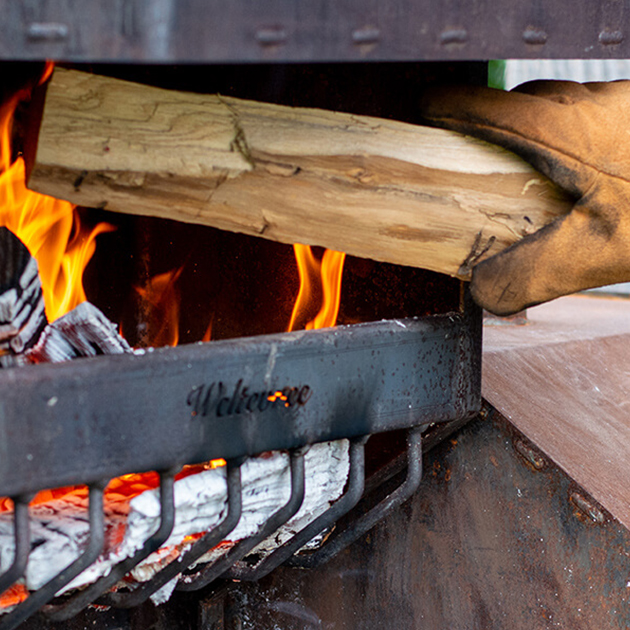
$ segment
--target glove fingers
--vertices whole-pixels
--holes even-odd
[[[500,253],[478,264],[473,271],[471,290],[474,298],[481,306],[498,315],[509,315],[531,306],[581,290],[618,282],[630,279],[629,259],[630,233],[624,235],[622,228],[609,218],[610,213],[602,213],[579,204],[571,213]]]
[[[593,86],[599,85],[604,86],[609,85],[605,82],[584,84],[572,81],[562,80],[533,80],[520,84],[512,89],[510,93],[521,93],[548,99],[548,100],[561,102],[571,100],[574,102],[590,96]]]
[[[625,80],[580,83],[566,80],[532,80],[515,87],[510,91],[513,93],[518,92],[560,102],[564,101],[567,105],[569,101],[576,102],[582,100],[597,100],[601,102],[612,101],[620,97],[626,99],[630,93],[629,81]]]
[[[422,116],[435,125],[465,133],[502,146],[520,155],[564,189],[578,197],[590,187],[595,170],[588,166],[592,158],[592,143],[584,140],[584,104],[589,109],[597,106],[591,102],[592,93],[587,86],[571,82],[552,82],[545,81],[526,84],[518,91],[511,92],[471,86],[430,89],[423,96],[420,106]]]

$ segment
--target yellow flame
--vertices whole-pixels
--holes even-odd
[[[330,250],[326,250],[323,256],[321,266],[322,289],[323,293],[322,305],[319,312],[313,320],[307,323],[306,329],[316,329],[334,326],[336,322],[340,305],[341,283],[343,270],[343,266],[345,259],[345,253]]]
[[[300,288],[294,305],[288,330],[291,331],[296,329],[300,320],[304,318],[304,314],[312,304],[317,295],[317,285],[321,285],[321,306],[316,316],[305,324],[306,330],[335,326],[340,306],[341,283],[345,253],[325,249],[321,261],[317,260],[310,246],[299,244],[293,244],[300,281]]]
[[[75,205],[28,190],[25,185],[25,162],[20,156],[12,163],[11,135],[16,106],[28,93],[22,92],[0,107],[0,226],[6,227],[20,239],[37,260],[48,320],[53,321],[73,308],[86,299],[82,283],[83,272],[94,252],[95,246],[94,240],[98,234],[114,230],[113,226],[102,222],[93,229],[81,225]],[[53,65],[48,65],[46,72],[50,72]]]

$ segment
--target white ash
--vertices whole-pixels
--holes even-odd
[[[26,585],[29,590],[40,588],[76,558],[85,544],[88,536],[87,503],[85,496],[72,494],[31,508],[31,522],[32,550],[26,571]],[[186,477],[175,482],[176,516],[174,530],[162,549],[150,556],[131,573],[137,581],[147,581],[166,563],[181,554],[184,537],[210,530],[225,516],[227,505],[227,487],[225,466]],[[131,500],[107,500],[106,505],[106,550],[99,560],[77,577],[64,591],[88,584],[108,573],[116,563],[136,552],[159,525],[159,490],[149,490]],[[306,481],[304,505],[288,524],[270,537],[259,549],[269,550],[279,545],[326,510],[342,493],[346,481],[349,465],[347,440],[314,445],[305,457]],[[229,541],[236,541],[251,535],[278,509],[288,501],[290,494],[289,456],[285,453],[274,453],[247,460],[242,467],[243,512],[237,528],[229,535]],[[4,513],[0,515],[0,572],[7,570],[13,558],[14,548],[12,514]],[[210,554],[215,557],[229,548],[229,544],[222,544]],[[124,528],[122,543],[117,543]]]
[[[131,348],[124,338],[119,335],[114,324],[96,307],[88,302],[83,302],[65,315],[46,326],[36,345],[26,353],[29,360],[36,363],[45,362],[60,362],[79,357],[86,357],[107,354],[130,353]]]
[[[256,548],[253,553],[269,552],[279,546],[326,510],[341,494],[347,478],[349,464],[347,439],[335,442],[318,444],[312,447],[305,457],[305,495],[303,505],[295,516]],[[267,518],[288,501],[290,494],[289,456],[275,451],[270,457],[250,460],[243,466],[242,474],[243,496],[243,512],[237,527],[229,536],[229,541],[237,541],[254,534]],[[202,474],[221,473],[220,479],[215,474],[202,491],[206,499],[200,511],[197,501],[199,491],[197,482],[183,490],[181,510],[191,516],[182,516],[181,526],[178,512],[173,534],[165,545],[174,544],[190,533],[208,530],[226,515],[226,481],[224,469],[216,469]],[[156,519],[160,508],[156,492],[150,497],[147,492],[132,500],[132,520],[134,508],[144,524]],[[132,575],[137,581],[147,581],[166,563],[157,552],[133,570]],[[207,553],[198,562],[211,561],[223,554],[229,546],[224,544]],[[185,528],[190,529],[189,522],[195,522],[193,529],[184,534],[179,533]],[[195,475],[181,481],[195,480]],[[154,524],[152,530],[158,529]],[[180,508],[179,500],[176,504]]]
[[[178,583],[179,577],[177,576],[168,582],[149,597],[156,606],[167,602],[170,598]]]
[[[46,322],[44,302],[38,272],[37,262],[32,257],[24,268],[18,282],[18,286],[5,291],[0,296],[0,342],[15,353],[20,353],[37,338]]]
[[[8,367],[24,362],[17,358],[26,348],[31,347],[37,340],[47,322],[41,284],[36,260],[31,256],[28,250],[18,238],[6,228],[0,226],[0,367]]]

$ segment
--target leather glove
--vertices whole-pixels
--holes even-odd
[[[439,88],[426,92],[421,103],[421,114],[429,123],[474,136],[499,145],[518,154],[576,199],[571,212],[501,252],[479,263],[473,270],[471,289],[473,296],[480,305],[495,314],[507,315],[554,298],[588,288],[630,280],[630,81],[581,84],[565,81],[537,81],[522,85],[511,92],[477,87]]]

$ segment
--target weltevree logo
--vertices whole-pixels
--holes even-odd
[[[288,386],[281,389],[266,390],[266,389],[252,391],[248,386],[243,386],[243,379],[239,379],[234,388],[230,390],[224,383],[220,381],[193,387],[187,398],[187,405],[192,408],[192,415],[206,416],[213,413],[218,417],[222,417],[245,413],[262,412],[275,406],[293,407],[305,405],[311,397],[312,391],[309,385],[301,385],[296,387]]]

